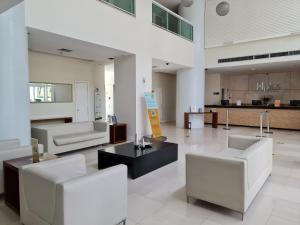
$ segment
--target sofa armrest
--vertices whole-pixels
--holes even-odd
[[[228,138],[228,146],[229,148],[233,148],[241,150],[245,150],[251,146],[252,145],[261,140],[261,138],[259,137],[248,136],[238,135],[229,135]]]
[[[220,205],[239,211],[244,211],[244,202],[246,182],[246,161],[241,159],[198,155],[190,154],[186,154],[186,190],[187,196],[193,197],[216,204]]]
[[[92,174],[81,177],[62,183],[57,186],[57,201],[62,205],[61,209],[57,209],[56,215],[62,215],[62,211],[64,215],[63,217],[58,216],[59,220],[56,224],[64,225],[65,224],[79,225],[86,224],[92,225],[107,224],[117,224],[126,218],[127,212],[127,167],[123,165],[118,165]]]
[[[108,130],[108,123],[106,122],[96,121],[92,122],[94,123],[94,129],[98,131],[105,132],[109,131]]]

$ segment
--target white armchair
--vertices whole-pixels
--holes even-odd
[[[20,200],[21,222],[26,225],[115,225],[121,222],[125,224],[127,212],[127,167],[123,165],[113,167],[91,174],[86,174],[86,170],[85,159],[83,155],[74,155],[31,165],[25,166],[20,169]]]
[[[272,171],[272,164],[273,142],[272,138],[260,138],[236,135],[231,135],[228,140],[228,147],[216,154],[212,155],[206,155],[186,154],[186,191],[188,202],[190,197],[203,200],[209,202],[226,207],[244,214]]]
[[[1,140],[0,143],[0,193],[1,195],[4,191],[4,186],[3,167],[3,161],[4,161],[16,158],[27,156],[32,154],[32,150],[31,146],[21,146],[19,140],[17,139],[13,139],[9,140]]]

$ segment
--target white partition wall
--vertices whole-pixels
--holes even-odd
[[[115,60],[115,77],[114,100],[114,110],[118,120],[118,122],[127,123],[128,127],[128,139],[132,141],[136,133],[140,137],[146,134],[151,134],[150,132],[147,114],[146,105],[144,97],[144,93],[151,91],[152,85],[152,73],[151,69],[152,61],[151,57],[149,57],[138,55],[134,55],[130,56],[126,56],[119,58]]]
[[[179,11],[182,16],[190,21],[194,24],[194,31],[195,53],[195,66],[191,69],[187,69],[181,70],[177,72],[177,90],[176,113],[176,124],[179,128],[184,126],[184,112],[188,112],[191,106],[204,110],[205,82],[204,55],[204,16],[205,0],[199,0],[194,2],[191,7],[185,7],[181,6]],[[192,128],[202,128],[204,125],[204,118],[198,115],[191,118]]]
[[[11,139],[16,138],[20,139],[21,143],[25,145],[30,143],[30,124],[29,101],[28,78],[28,57],[27,36],[27,32],[25,28],[24,3],[21,3],[0,14],[0,140],[5,139]]]

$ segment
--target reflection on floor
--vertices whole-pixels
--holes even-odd
[[[268,180],[250,207],[242,222],[239,214],[230,210],[207,203],[199,201],[195,201],[190,204],[186,204],[185,191],[185,154],[189,152],[204,152],[217,150],[225,145],[226,141],[226,137],[229,133],[234,134],[258,135],[258,129],[233,127],[231,131],[226,131],[221,128],[215,129],[208,127],[192,130],[189,138],[186,130],[176,128],[171,124],[167,124],[162,126],[164,133],[168,138],[168,140],[179,144],[179,158],[178,162],[171,164],[135,180],[129,180],[128,207],[128,225],[228,225],[242,224],[255,225],[300,225],[300,132],[275,130],[273,137],[275,141],[275,150],[273,170],[272,176]],[[19,218],[9,209],[4,204],[2,199],[0,202],[0,225],[19,225]],[[83,152],[86,156],[90,171],[97,171],[97,154],[95,149],[91,149]]]

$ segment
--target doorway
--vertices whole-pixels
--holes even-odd
[[[76,102],[75,106],[76,114],[76,122],[84,122],[89,121],[89,112],[88,101],[89,85],[88,81],[75,81],[75,98]]]

